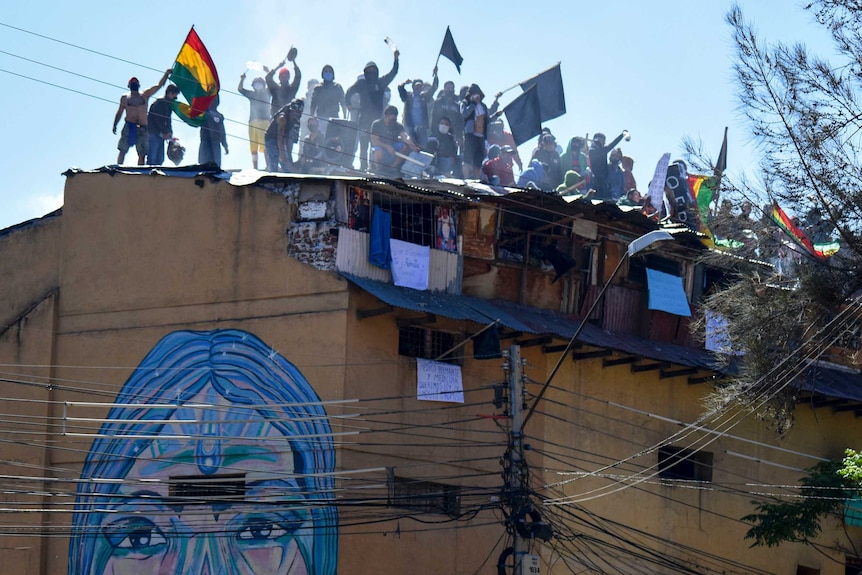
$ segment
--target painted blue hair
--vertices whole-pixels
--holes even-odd
[[[158,342],[123,386],[100,432],[102,436],[95,439],[86,458],[78,486],[69,555],[69,575],[95,575],[101,572],[108,557],[96,557],[96,543],[104,517],[103,504],[120,488],[117,483],[93,482],[89,479],[124,479],[136,461],[137,455],[145,451],[154,440],[117,437],[124,435],[158,436],[165,424],[146,420],[169,420],[184,404],[203,393],[215,393],[234,406],[256,406],[253,411],[288,438],[293,456],[298,492],[305,500],[312,522],[311,530],[296,538],[310,575],[335,575],[337,566],[338,520],[334,500],[335,453],[329,424],[324,410],[318,396],[297,368],[252,334],[238,330],[216,330],[205,332],[182,331],[171,333]],[[214,473],[221,467],[215,463],[209,467],[199,463],[204,474]],[[242,419],[250,418],[252,412],[242,409]],[[144,407],[123,407],[122,404],[148,404]]]

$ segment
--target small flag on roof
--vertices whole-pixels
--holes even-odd
[[[197,127],[203,124],[205,114],[218,94],[220,86],[216,68],[206,48],[196,32],[192,27],[176,59],[170,79],[179,89],[186,102],[174,101],[173,106],[174,112],[187,124]]]

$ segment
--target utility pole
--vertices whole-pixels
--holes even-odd
[[[507,530],[513,535],[513,544],[502,552],[498,561],[498,575],[508,575],[506,562],[508,557],[512,557],[512,575],[541,575],[540,556],[528,554],[530,543],[536,539],[547,543],[554,535],[552,526],[545,522],[531,500],[529,488],[529,467],[523,453],[530,447],[524,444],[523,426],[525,422],[524,413],[526,402],[523,368],[520,346],[512,345],[507,352],[502,352],[508,361],[503,363],[509,377],[509,416],[511,425],[507,452],[502,461],[505,486],[502,503],[505,510]]]
[[[522,517],[525,509],[529,505],[527,464],[524,457],[523,429],[523,415],[525,402],[521,353],[520,346],[512,345],[509,350],[510,378],[509,384],[510,410],[511,425],[509,443],[509,476],[507,482],[510,486],[509,503],[510,520],[517,521],[517,517]],[[528,550],[528,541],[520,534],[518,529],[514,527],[513,532],[513,575],[528,575],[524,568],[524,559]]]

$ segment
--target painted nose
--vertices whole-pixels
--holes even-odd
[[[179,550],[180,555],[176,570],[172,575],[230,575],[234,573],[223,547],[226,537],[217,537],[217,534],[198,534],[185,541],[184,549]]]

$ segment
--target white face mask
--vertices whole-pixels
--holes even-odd
[[[449,129],[449,126],[442,123],[438,125],[438,129],[440,133],[444,134],[448,133]]]

